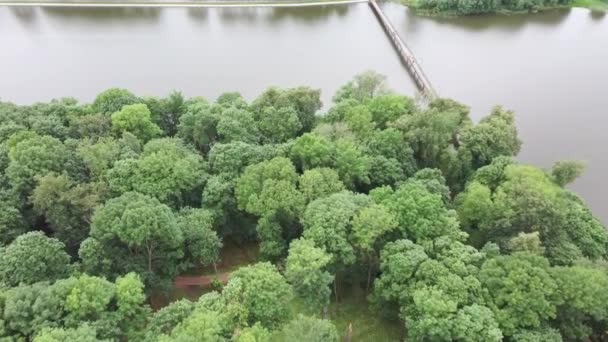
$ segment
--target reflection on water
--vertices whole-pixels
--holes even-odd
[[[307,85],[323,89],[323,101],[328,102],[336,88],[357,73],[367,69],[374,69],[388,75],[389,84],[405,93],[415,93],[415,87],[401,65],[384,33],[366,4],[292,8],[33,8],[30,27],[24,27],[25,19],[5,8],[0,8],[0,44],[13,47],[2,52],[3,62],[0,66],[0,97],[22,103],[37,101],[68,95],[87,101],[104,88],[112,86],[122,86],[142,94],[164,95],[173,89],[182,89],[186,95],[214,97],[225,91],[239,90],[249,99],[270,85],[292,86]]]
[[[326,20],[329,18],[334,16],[343,17],[348,13],[350,6],[321,6],[313,9],[309,7],[298,8],[295,12],[293,8],[274,8],[268,19],[272,21],[280,21],[289,18],[303,22],[313,23],[315,24],[321,20]]]
[[[162,9],[153,7],[135,7],[119,8],[115,7],[107,8],[99,8],[83,7],[79,8],[49,7],[43,7],[39,9],[47,16],[59,18],[66,21],[85,21],[93,23],[108,21],[121,21],[126,19],[134,21],[148,21],[153,22],[157,21],[161,13]]]

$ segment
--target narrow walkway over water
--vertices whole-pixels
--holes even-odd
[[[421,93],[428,99],[432,99],[438,97],[430,82],[420,65],[417,61],[412,51],[403,41],[391,23],[377,3],[376,0],[369,0],[369,4],[395,47],[402,61],[403,62],[416,83]]]

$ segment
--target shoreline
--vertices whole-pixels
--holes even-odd
[[[190,1],[149,1],[151,2],[133,1],[88,1],[82,2],[60,1],[0,1],[0,6],[11,7],[87,7],[104,8],[119,7],[123,8],[132,7],[147,7],[151,8],[174,7],[191,7],[201,8],[224,7],[306,7],[315,6],[336,5],[358,3],[365,3],[369,0],[330,0],[326,1],[320,0],[313,0],[311,1],[303,0],[301,1],[202,1],[198,2]]]

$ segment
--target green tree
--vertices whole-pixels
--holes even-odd
[[[300,176],[299,183],[299,188],[305,198],[306,204],[318,198],[324,197],[344,190],[344,185],[340,180],[337,172],[329,168],[315,168],[313,169],[307,170]]]
[[[135,104],[139,102],[138,98],[126,89],[114,88],[110,88],[97,95],[97,96],[91,106],[93,111],[102,114],[109,115],[118,111],[122,109],[123,106]]]
[[[221,113],[220,119],[217,125],[217,132],[222,142],[241,141],[247,143],[257,143],[259,140],[259,133],[256,121],[254,119],[252,113],[243,109],[239,109],[232,107],[225,110]]]
[[[110,200],[96,210],[92,220],[90,237],[84,241],[79,250],[79,254],[87,271],[96,274],[100,274],[111,277],[133,271],[143,275],[147,286],[161,286],[172,281],[179,270],[179,262],[183,255],[183,234],[177,225],[175,218],[171,210],[156,199],[134,192],[129,192]]]
[[[293,165],[289,159],[282,157],[278,157],[271,160],[248,166],[236,183],[235,194],[239,208],[253,214],[261,217],[256,229],[261,240],[261,251],[267,258],[275,258],[281,255],[286,250],[288,241],[291,237],[296,235],[297,229],[296,220],[303,208],[304,198],[296,187],[298,176]]]
[[[247,327],[240,331],[233,339],[234,342],[269,342],[271,339],[271,333],[267,329],[263,327],[258,323],[257,323],[250,327]]]
[[[580,265],[571,267],[557,267],[551,270],[559,290],[559,303],[555,323],[566,340],[580,340],[591,337],[600,339],[604,335],[608,317],[608,309],[605,304],[608,296],[608,276],[604,270],[597,267]]]
[[[93,342],[104,341],[98,339],[96,335],[96,331],[87,325],[83,325],[75,329],[53,328],[48,328],[44,329],[33,338],[33,342],[59,342],[70,341]]]
[[[10,200],[0,200],[0,243],[3,245],[8,244],[18,236],[26,232],[27,226],[25,221],[21,213]]]
[[[114,165],[113,169],[109,171],[107,176],[110,189],[117,193],[129,191],[135,191],[155,197],[162,202],[175,207],[185,204],[196,204],[206,175],[202,158],[188,146],[184,145],[180,139],[175,138],[153,139],[145,145],[143,152],[138,160],[122,160]]]
[[[288,89],[283,93],[282,100],[290,104],[296,111],[300,122],[302,126],[300,132],[309,132],[313,127],[316,120],[315,113],[322,107],[322,103],[320,99],[321,91],[320,89],[314,89],[307,87],[298,87],[294,88]]]
[[[84,138],[97,139],[103,137],[109,136],[111,132],[111,120],[108,115],[100,114],[82,114],[84,115],[77,116],[70,119],[69,128],[69,135],[74,138]]]
[[[122,149],[121,142],[109,137],[107,138],[102,138],[94,142],[90,140],[80,140],[76,153],[82,160],[92,179],[100,179],[106,174],[107,170],[111,169],[114,163],[122,157]]]
[[[583,257],[595,259],[605,255],[608,236],[600,223],[578,197],[555,184],[544,171],[534,167],[500,162],[480,169],[473,177],[478,180],[470,183],[462,194],[456,199],[457,207],[460,217],[465,226],[477,238],[473,240],[478,247],[488,241],[494,241],[507,248],[509,239],[521,232],[538,232],[547,257],[555,264],[568,265]]]
[[[386,77],[372,70],[368,70],[356,75],[355,75],[353,79],[338,89],[338,90],[332,99],[335,104],[345,100],[352,99],[363,102],[376,96],[381,95],[387,92]]]
[[[452,210],[447,210],[441,194],[433,193],[429,192],[424,183],[416,180],[403,183],[395,192],[390,191],[378,202],[383,205],[396,217],[402,236],[418,243],[431,240],[443,236],[449,236],[458,240],[461,240],[467,236],[459,228],[459,223],[456,217],[456,212]]]
[[[145,305],[146,301],[146,296],[144,292],[144,285],[138,275],[134,273],[130,273],[117,278],[115,282],[115,295],[117,306],[117,313],[119,317],[118,324],[123,335],[128,340],[141,340],[144,336],[144,329],[148,320],[149,312],[149,308]]]
[[[279,326],[288,319],[289,315],[288,303],[292,297],[291,288],[280,273],[269,263],[265,262],[239,268],[239,269],[231,274],[229,282],[227,286],[236,279],[240,279],[241,291],[239,295],[241,302],[248,310],[248,317],[247,321],[251,324],[259,322],[265,327],[271,329]]]
[[[284,107],[280,108],[268,107],[256,117],[261,135],[262,141],[269,143],[281,143],[296,137],[297,133],[302,129],[302,125],[299,120],[297,113],[292,107]]]
[[[338,173],[343,183],[350,189],[355,189],[357,184],[369,184],[369,172],[371,164],[370,158],[364,154],[361,148],[353,142],[348,140],[338,140],[336,143],[336,151],[334,168]]]
[[[222,246],[222,242],[214,229],[215,219],[214,213],[205,209],[197,209],[185,208],[180,213],[177,219],[178,228],[183,232],[185,243],[186,259],[195,264],[206,265],[215,264],[219,259],[219,251]]]
[[[392,122],[404,115],[410,114],[416,111],[416,105],[413,99],[406,96],[394,94],[383,95],[377,96],[370,100],[367,106],[372,116],[373,120],[379,128],[384,129],[387,125],[387,123]]]
[[[538,232],[526,233],[521,232],[515,237],[511,238],[509,242],[509,246],[511,251],[520,252],[528,252],[532,254],[541,255],[541,257],[544,253],[544,248],[542,246]]]
[[[251,109],[258,120],[266,109],[273,108],[280,110],[290,108],[295,112],[300,126],[297,133],[308,132],[313,127],[315,120],[315,113],[320,109],[322,104],[320,98],[320,90],[307,87],[299,87],[287,89],[281,89],[274,87],[270,87],[257,97],[251,105]]]
[[[104,184],[84,183],[76,184],[65,174],[59,175],[49,174],[38,179],[38,185],[34,190],[30,199],[36,213],[45,217],[46,222],[52,227],[55,237],[64,242],[68,251],[75,254],[81,242],[88,237],[90,219],[96,207],[102,201]]]
[[[408,240],[399,240],[387,243],[381,252],[380,261],[381,276],[376,280],[371,300],[377,307],[394,314],[398,311],[405,324],[409,340],[422,340],[429,338],[440,341],[448,341],[455,340],[467,331],[472,334],[466,337],[476,340],[488,339],[499,342],[501,334],[492,312],[483,306],[483,300],[478,297],[482,290],[481,284],[477,279],[480,264],[485,256],[473,248],[446,237],[442,237],[423,247]],[[474,331],[477,320],[483,321],[483,329]]]
[[[62,142],[55,138],[48,136],[44,136],[30,135],[29,137],[20,141],[16,142],[11,147],[9,139],[9,152],[10,162],[6,170],[9,182],[14,190],[25,199],[35,187],[37,177],[43,176],[51,172],[61,173],[65,170],[69,172],[73,172],[70,153]]]
[[[35,333],[35,328],[32,323],[35,317],[33,308],[35,302],[41,293],[49,285],[41,282],[30,285],[22,285],[10,288],[3,293],[2,310],[2,337],[7,337],[7,340],[25,340],[32,337]]]
[[[170,335],[161,335],[157,341],[162,342],[178,341],[189,342],[203,341],[216,342],[221,342],[225,340],[221,335],[221,327],[219,319],[214,312],[205,310],[196,311],[173,329]]]
[[[583,162],[577,161],[556,161],[551,170],[551,174],[554,182],[562,187],[572,182],[581,175],[584,170],[585,166]]]
[[[152,119],[163,131],[166,135],[171,136],[175,135],[177,132],[177,126],[181,117],[187,109],[187,104],[185,99],[181,92],[173,91],[165,98],[159,99],[153,97],[144,99],[145,103],[150,110]]]
[[[465,149],[471,151],[473,159],[473,166],[475,169],[488,164],[496,157],[501,156],[515,156],[519,151],[521,146],[521,142],[518,137],[514,119],[514,113],[510,111],[506,111],[499,107],[495,107],[492,111],[489,116],[484,117],[477,125],[465,127],[460,136],[460,141]]]
[[[309,203],[301,219],[303,227],[303,232],[302,236],[306,239],[314,242],[315,246],[322,248],[332,257],[332,262],[330,265],[331,272],[335,274],[334,285],[334,292],[337,299],[338,297],[338,281],[340,272],[344,271],[346,267],[354,264],[356,260],[355,250],[350,241],[350,237],[352,229],[351,220],[359,208],[369,204],[371,200],[366,195],[345,191],[317,199]]]
[[[146,327],[146,336],[145,341],[155,341],[158,336],[162,334],[170,334],[175,327],[185,319],[191,315],[195,307],[194,303],[187,299],[180,299],[180,300],[173,302],[157,311],[154,314],[150,319]]]
[[[352,238],[354,243],[367,266],[367,282],[366,289],[369,289],[373,269],[376,268],[379,251],[389,234],[397,228],[397,221],[393,214],[387,210],[383,205],[373,204],[359,209],[352,219]]]
[[[179,120],[178,131],[178,136],[197,147],[200,150],[207,153],[217,139],[217,126],[220,118],[216,113],[212,112],[211,107],[205,102],[197,102],[188,106],[186,113],[181,116]]]
[[[548,262],[545,258],[525,253],[516,253],[509,256],[500,256],[487,260],[480,269],[479,278],[484,287],[488,304],[494,313],[499,324],[505,336],[511,336],[521,329],[537,328],[548,322],[556,316],[556,304],[559,296],[558,287],[555,281],[551,276]]]
[[[290,153],[291,158],[296,165],[303,170],[319,167],[333,166],[334,150],[334,146],[329,140],[320,135],[313,133],[306,133],[294,140]]]
[[[333,276],[327,271],[327,267],[331,260],[331,256],[327,254],[324,250],[315,246],[313,242],[305,239],[299,239],[291,242],[288,256],[286,260],[286,265],[285,276],[288,282],[292,284],[295,293],[305,299],[307,303],[310,307],[321,311],[323,317],[325,309],[329,302],[331,292],[329,286],[333,281]]]
[[[285,341],[299,341],[322,342],[337,342],[339,337],[336,328],[332,322],[311,317],[299,315],[283,327],[282,332]]]
[[[160,135],[162,131],[158,126],[151,121],[151,113],[145,104],[124,105],[121,110],[113,113],[112,116],[112,129],[115,133],[120,134],[127,132],[131,133],[144,142],[145,142]]]
[[[0,282],[4,283],[10,286],[16,286],[20,284],[31,284],[41,281],[52,281],[67,276],[69,272],[70,257],[65,251],[65,245],[57,239],[45,237],[42,232],[31,232],[19,236],[9,245],[0,249]]]

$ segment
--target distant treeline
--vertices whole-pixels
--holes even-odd
[[[534,12],[544,9],[570,5],[573,0],[410,0],[407,4],[423,13],[434,14],[457,15],[469,15],[500,12]]]

